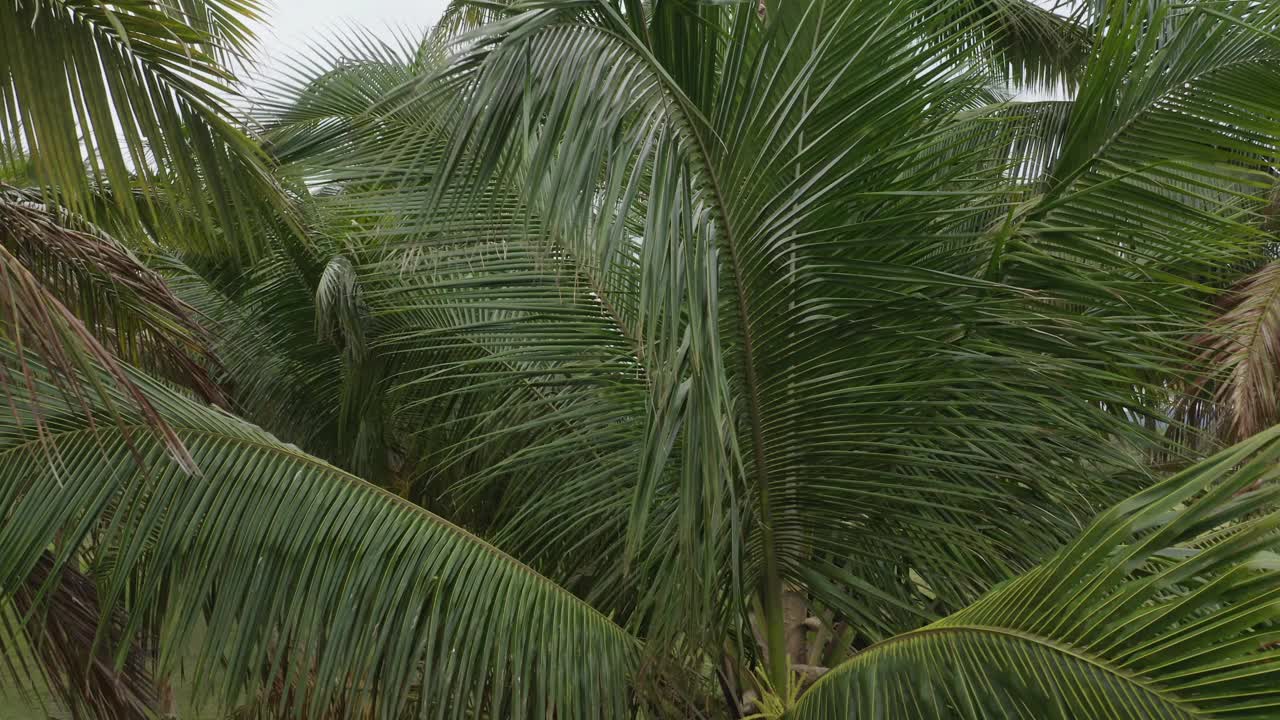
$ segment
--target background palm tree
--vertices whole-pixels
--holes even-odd
[[[14,79],[7,145],[34,159],[33,191],[13,189],[4,245],[45,307],[56,301],[76,341],[19,344],[24,326],[49,327],[43,316],[9,315],[2,367],[20,369],[0,431],[0,587],[11,601],[5,654],[61,677],[91,667],[102,680],[65,682],[67,700],[90,713],[125,716],[150,703],[139,667],[174,673],[193,635],[197,684],[246,714],[334,716],[736,716],[751,709],[802,716],[1268,717],[1275,708],[1274,431],[1160,481],[1167,464],[1189,465],[1202,446],[1180,441],[1183,388],[1200,388],[1205,330],[1217,293],[1269,256],[1266,218],[1279,125],[1263,99],[1280,93],[1280,11],[1254,3],[1082,3],[1070,17],[1011,0],[615,4],[556,0],[526,5],[457,5],[426,41],[391,45],[359,34],[338,40],[256,104],[255,145],[212,100],[168,125],[167,147],[217,136],[217,157],[144,149],[126,174],[99,178],[67,149],[54,174],[26,133],[40,112]],[[253,8],[139,3],[65,7],[69,22],[102,17],[94,32],[194,13],[235,19]],[[79,577],[103,623],[75,652],[50,653],[59,589]],[[192,23],[194,67],[248,41],[242,31]],[[112,704],[97,689],[122,670],[143,690]],[[1050,84],[1072,99],[1011,103],[1009,93]],[[101,254],[144,279],[98,283]],[[179,83],[130,117],[149,117],[194,85]],[[71,97],[65,128],[94,124]],[[84,363],[60,362],[62,347],[89,347]],[[115,78],[105,65],[84,86]]]

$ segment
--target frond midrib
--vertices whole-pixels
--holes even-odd
[[[870,655],[881,649],[910,642],[926,640],[936,636],[963,634],[988,635],[1007,638],[1031,644],[1072,658],[1128,683],[1174,708],[1186,713],[1188,717],[1211,717],[1149,680],[1135,673],[1116,666],[1105,659],[1058,641],[1036,634],[1009,628],[977,624],[959,624],[927,627],[900,635],[872,644],[844,663],[817,680],[806,693],[806,697],[831,679],[855,670],[861,662],[873,661]]]
[[[1067,193],[1074,182],[1088,173],[1119,140],[1121,136],[1158,109],[1161,103],[1176,93],[1196,84],[1223,70],[1239,66],[1266,62],[1267,58],[1245,57],[1225,61],[1200,70],[1161,92],[1142,105],[1137,111],[1127,118],[1090,154],[1088,158],[1067,176],[1056,182],[1055,186],[1043,194],[1050,196]],[[1269,59],[1273,60],[1277,57],[1273,53]],[[1055,207],[1050,203],[1049,208]],[[1156,163],[1161,164],[1163,160]]]
[[[386,489],[368,482],[348,472],[278,441],[273,443],[206,429],[185,426],[167,420],[171,428],[180,436],[200,436],[224,442],[230,441],[245,448],[253,448],[311,466],[363,491],[378,494],[409,510],[428,523],[445,528],[494,558],[526,574],[536,582],[549,590],[566,595],[623,636],[633,648],[639,647],[639,640],[594,606],[565,589],[518,559],[509,555],[470,531]],[[66,439],[79,435],[100,435],[104,428],[88,426],[71,430],[47,432],[0,450],[0,457],[27,450],[33,445],[47,443],[56,438]],[[150,426],[142,423],[119,423],[111,427],[124,432],[150,433]],[[239,423],[237,418],[225,416]]]

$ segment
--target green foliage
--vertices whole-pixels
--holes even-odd
[[[36,371],[40,407],[18,400],[0,422],[0,515],[7,519],[0,533],[0,586],[7,596],[19,587],[48,547],[60,547],[59,564],[78,557],[83,546],[105,609],[122,608],[131,620],[120,643],[143,629],[146,618],[157,618],[161,672],[173,671],[192,634],[207,626],[193,674],[229,708],[245,701],[269,710],[358,717],[398,717],[407,705],[460,715],[479,711],[505,717],[617,717],[627,713],[627,681],[639,644],[604,616],[510,557],[441,518],[318,460],[233,416],[193,401],[142,376],[135,379],[202,471],[191,476],[147,433],[137,413],[126,414],[118,424],[63,400],[45,374]],[[583,658],[590,658],[590,680],[583,672]]]
[[[1273,429],[1176,475],[1102,513],[1073,543],[1036,569],[996,589],[971,606],[936,623],[873,646],[819,680],[794,709],[794,718],[878,717],[997,718],[1005,717],[1228,718],[1272,718],[1280,701],[1273,679],[1280,668],[1276,600],[1280,585],[1274,539],[1279,523],[1276,459],[1280,457],[1280,433]]]
[[[1070,15],[1021,0],[763,0],[754,3],[546,0],[456,4],[428,37],[388,42],[357,31],[318,47],[253,101],[252,136],[214,99],[248,37],[240,25],[255,9],[238,3],[49,5],[131,60],[147,94],[60,44],[39,50],[85,78],[40,106],[11,60],[0,128],[30,223],[1,229],[10,297],[3,344],[10,414],[0,426],[0,591],[17,596],[46,552],[91,578],[102,617],[127,617],[127,632],[103,629],[96,644],[122,662],[132,641],[158,640],[157,677],[174,672],[181,639],[203,627],[194,676],[223,706],[266,717],[700,716],[760,712],[772,717],[1264,717],[1274,708],[1274,430],[1202,463],[1188,434],[1234,412],[1241,439],[1271,424],[1270,276],[1257,273],[1206,337],[1219,293],[1268,261],[1280,98],[1280,8],[1248,1],[1079,3]],[[106,111],[137,119],[137,139],[112,152],[91,130]],[[22,2],[0,15],[0,37],[21,36]],[[1010,102],[1010,93],[1047,90],[1062,99]],[[208,20],[160,37],[182,13]]]
[[[162,223],[175,237],[200,238],[233,257],[252,256],[258,249],[252,221],[254,213],[288,208],[261,151],[236,125],[226,103],[236,79],[219,60],[241,58],[253,41],[247,25],[258,17],[257,0],[129,0],[120,3],[95,0],[23,0],[0,7],[0,149],[27,156],[40,185],[73,211],[88,214],[93,208],[93,187],[106,185],[116,208],[135,217],[158,209],[166,212]],[[197,202],[206,187],[213,203]],[[143,190],[141,199],[132,192],[136,184]]]

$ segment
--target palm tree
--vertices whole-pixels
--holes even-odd
[[[1218,293],[1268,256],[1266,217],[1280,124],[1264,100],[1280,91],[1280,10],[1259,3],[1083,3],[1069,18],[1016,0],[699,3],[548,0],[531,4],[457,6],[426,42],[398,47],[360,36],[341,39],[257,105],[263,167],[275,171],[264,219],[233,219],[255,235],[238,255],[219,228],[189,218],[226,199],[207,169],[148,218],[125,216],[152,275],[132,303],[197,343],[75,306],[88,335],[140,339],[77,366],[57,362],[57,344],[18,346],[8,322],[0,367],[23,369],[0,426],[0,584],[6,656],[45,670],[86,713],[126,716],[147,704],[143,667],[167,677],[181,666],[225,707],[263,716],[740,716],[743,711],[790,717],[1271,717],[1277,704],[1276,431],[1268,429],[1207,460],[1170,432]],[[89,223],[91,201],[29,207],[27,216]],[[94,603],[73,626],[56,590],[71,584]],[[1070,100],[1009,101],[1007,91],[1055,85]],[[143,687],[128,704],[102,699],[117,676]],[[29,266],[79,241],[26,246]],[[42,200],[75,178],[46,175]],[[166,222],[181,222],[197,240],[172,239]],[[110,232],[86,225],[64,229],[100,239]]]
[[[189,355],[200,355],[200,333],[157,278],[135,256],[156,242],[214,254],[233,266],[257,255],[257,230],[263,223],[291,221],[292,209],[260,147],[238,127],[227,104],[235,79],[224,64],[242,61],[253,40],[247,24],[258,16],[254,0],[164,0],[118,3],[70,0],[19,0],[0,10],[0,214],[5,220],[0,251],[6,292],[0,312],[15,348],[31,348],[64,375],[102,367],[157,424],[145,398],[130,385],[119,360],[147,366],[161,356],[211,399],[219,394]],[[171,450],[181,457],[184,450],[170,437]],[[23,375],[23,367],[3,368]]]

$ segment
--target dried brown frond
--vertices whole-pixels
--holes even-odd
[[[102,270],[106,266],[85,264],[92,262],[108,263],[109,254],[101,251],[105,244],[94,240],[92,235],[65,228],[54,221],[54,216],[22,202],[14,202],[11,195],[9,201],[0,201],[0,333],[23,353],[30,352],[41,358],[60,377],[63,390],[79,398],[82,406],[88,412],[78,377],[98,378],[94,368],[101,369],[120,387],[141,412],[151,430],[161,436],[169,450],[191,473],[196,471],[194,462],[180,440],[130,378],[119,355],[108,348],[99,337],[22,259],[40,247],[48,257],[67,263],[81,263],[82,269]],[[0,384],[7,396],[19,389],[38,405],[30,369],[24,361],[17,367],[0,367]],[[105,390],[100,388],[98,394],[108,412],[118,418]],[[136,281],[137,287],[146,287],[145,281]],[[99,247],[96,253],[87,248]]]
[[[115,655],[125,637],[127,618],[118,608],[103,621],[96,586],[91,579],[69,565],[58,566],[52,554],[45,552],[39,559],[24,583],[12,596],[21,624],[16,633],[25,636],[29,651],[38,662],[48,688],[79,718],[87,708],[90,716],[107,720],[132,720],[150,717],[156,702],[153,682],[148,670],[146,652],[137,645],[130,645],[119,668],[116,664]]]
[[[1229,443],[1241,440],[1280,422],[1280,398],[1277,394],[1277,377],[1280,372],[1280,262],[1273,262],[1261,268],[1236,285],[1224,298],[1222,313],[1212,322],[1209,329],[1199,340],[1202,378],[1197,384],[1201,403],[1210,396],[1214,405],[1214,430],[1219,439]]]
[[[119,241],[94,226],[66,212],[46,207],[35,195],[0,184],[0,241],[43,285],[81,318],[89,329],[124,360],[160,373],[196,391],[206,400],[226,407],[226,399],[210,375],[209,368],[217,366],[208,332],[197,320],[198,312],[174,294],[160,275],[149,268]]]

